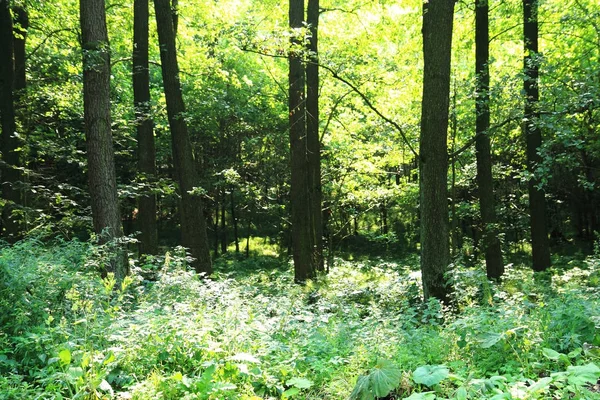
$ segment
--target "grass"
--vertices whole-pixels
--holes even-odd
[[[392,399],[589,399],[600,398],[595,385],[600,375],[600,261],[595,257],[556,260],[560,267],[537,277],[523,265],[510,266],[502,285],[488,283],[482,268],[455,267],[449,275],[456,289],[454,309],[444,309],[436,301],[422,304],[418,271],[412,258],[405,262],[374,260],[358,262],[338,260],[328,276],[304,286],[294,285],[289,263],[276,257],[273,249],[247,260],[220,259],[214,280],[201,280],[188,270],[181,248],[134,266],[134,276],[118,288],[113,280],[97,278],[104,259],[104,249],[77,242],[60,242],[50,245],[27,241],[0,250],[0,399],[46,398],[93,399],[97,398],[168,399],[372,399],[376,397]]]

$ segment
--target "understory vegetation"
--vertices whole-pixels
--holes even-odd
[[[443,309],[436,299],[423,304],[418,259],[353,261],[337,258],[328,275],[304,286],[294,285],[292,267],[266,245],[251,258],[243,259],[229,255],[218,258],[213,278],[203,279],[188,268],[185,253],[179,248],[131,266],[132,272],[118,288],[110,275],[102,279],[98,272],[109,258],[111,249],[77,241],[56,241],[50,245],[30,239],[0,250],[0,399],[348,399],[600,399],[600,256],[556,257],[551,271],[534,274],[527,265],[509,265],[501,285],[487,282],[483,266],[454,265],[450,273],[455,290],[452,307]]]

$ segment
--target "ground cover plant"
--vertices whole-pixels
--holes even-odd
[[[437,300],[422,303],[420,278],[413,260],[345,261],[339,258],[327,276],[303,286],[293,284],[293,271],[285,261],[272,255],[258,255],[249,259],[221,258],[212,279],[203,279],[190,269],[181,248],[132,266],[133,274],[118,286],[110,275],[102,280],[97,272],[108,257],[104,248],[76,241],[60,241],[48,246],[32,239],[0,250],[0,399],[38,398],[43,399],[400,399],[600,399],[597,382],[600,375],[600,258],[594,257],[561,258],[549,272],[534,277],[529,267],[511,264],[501,285],[487,282],[482,265],[468,268],[456,264],[450,273],[456,292],[452,306],[443,308]]]

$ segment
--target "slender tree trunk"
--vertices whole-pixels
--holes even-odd
[[[458,221],[456,209],[457,198],[456,177],[456,157],[453,157],[451,163],[451,220],[450,229],[451,243],[450,252],[451,256],[457,256],[460,247],[459,244]],[[454,91],[452,101],[452,116],[451,120],[452,124],[452,135],[451,139],[452,145],[452,152],[454,153],[456,149],[456,139],[458,127],[456,113],[457,115],[456,99],[457,101],[456,80],[454,82]]]
[[[238,228],[238,224],[235,206],[236,208],[235,202],[234,189],[232,186],[230,194],[231,214],[233,230],[234,235],[235,249],[236,254],[240,253],[239,241]]]
[[[203,203],[200,195],[189,193],[197,186],[199,181],[185,118],[185,108],[180,84],[175,42],[175,33],[169,0],[154,0],[160,51],[163,81],[167,106],[168,119],[171,131],[173,156],[181,199],[180,214],[183,245],[189,249],[194,260],[191,264],[198,273],[212,273],[212,266],[207,238],[206,225],[203,210]]]
[[[150,86],[148,52],[149,20],[149,7],[148,0],[134,0],[134,34],[133,57],[133,86],[138,148],[138,171],[144,175],[148,182],[154,183],[156,174],[156,154],[153,130],[153,123],[150,105]],[[157,254],[158,248],[157,223],[156,219],[157,203],[155,194],[145,194],[138,199],[138,218],[140,234],[139,248],[140,254]]]
[[[538,106],[539,96],[538,80],[539,74],[538,45],[538,0],[523,0],[524,26],[524,70],[525,74],[524,83],[525,100],[524,115],[524,131],[526,138],[527,167],[532,177],[528,183],[530,216],[531,220],[532,266],[535,271],[544,271],[551,266],[548,231],[546,217],[546,204],[544,191],[538,188],[539,180],[535,178],[535,169],[541,158],[538,153],[542,143],[542,137],[541,130],[537,124],[539,116]]]
[[[111,129],[110,100],[110,51],[106,27],[105,4],[104,0],[80,0],[80,14],[83,57],[83,82],[84,116],[87,151],[89,187],[91,201],[94,230],[99,236],[102,243],[122,236],[122,228],[119,207],[114,159],[114,153]],[[118,251],[107,270],[114,273],[117,280],[121,280],[127,273],[127,265],[124,261],[123,253]]]
[[[12,212],[21,204],[21,194],[18,185],[21,180],[19,155],[17,151],[19,147],[19,141],[16,135],[15,96],[15,41],[13,37],[13,22],[8,0],[0,0],[0,113],[2,132],[2,163],[0,167],[2,182],[2,197],[5,201],[2,213],[3,236],[6,241],[13,242],[19,238],[20,226],[18,219]]]
[[[498,234],[493,185],[491,153],[491,145],[488,130],[490,126],[489,86],[490,82],[489,67],[489,11],[488,0],[476,0],[476,32],[475,36],[476,52],[476,136],[477,178],[481,216],[483,231],[483,244],[486,262],[487,277],[491,279],[498,279],[503,275],[504,269],[501,246]]]
[[[449,249],[448,191],[447,187],[448,165],[447,139],[449,114],[450,74],[454,0],[431,0],[424,4],[423,31],[424,72],[420,145],[420,201],[421,241],[421,266],[424,294],[426,299],[433,297],[446,302],[451,289],[444,276],[450,260]]]
[[[314,244],[313,256],[316,268],[320,271],[324,271],[323,244],[322,197],[320,141],[319,128],[319,77],[318,54],[318,44],[319,0],[308,0],[307,13],[307,22],[310,30],[311,36],[308,48],[309,52],[309,61],[306,67],[306,76],[307,98],[306,104],[307,124],[307,149],[309,176],[309,187],[310,209]]]
[[[289,57],[289,125],[291,168],[291,178],[290,193],[292,232],[292,244],[295,274],[295,281],[300,283],[316,277],[316,270],[314,262],[313,253],[311,206],[309,199],[309,176],[307,155],[305,85],[305,73],[301,55],[296,51],[291,51]],[[289,22],[292,29],[302,28],[304,20],[304,0],[289,0]],[[301,39],[293,38],[293,45],[301,45]]]
[[[226,220],[226,196],[225,189],[221,189],[221,232],[220,238],[221,246],[221,253],[224,254],[227,252],[227,243]]]

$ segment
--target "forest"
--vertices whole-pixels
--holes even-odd
[[[0,0],[0,400],[41,399],[367,400],[516,399],[600,399],[600,2],[587,0]]]

